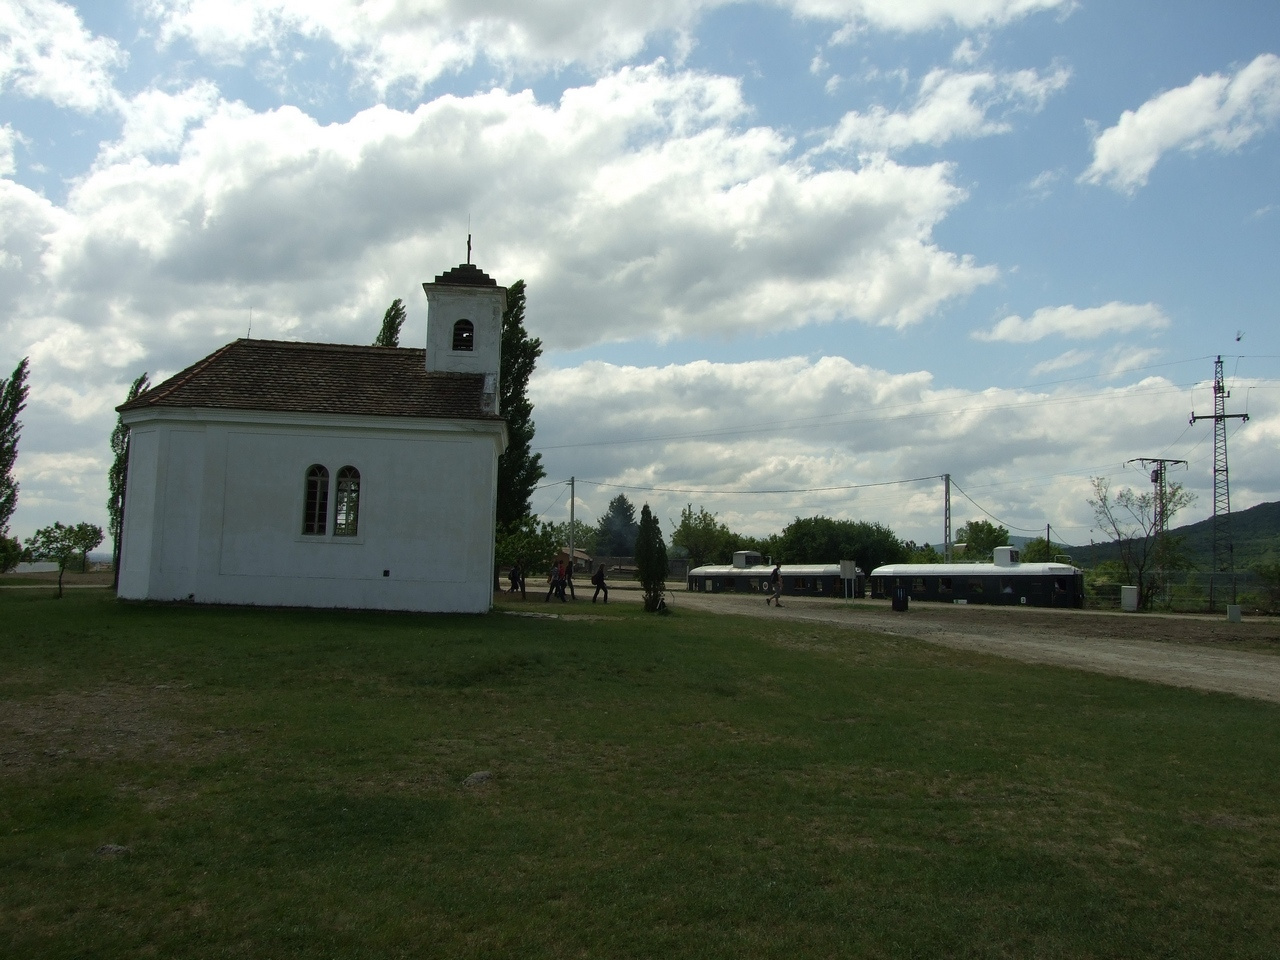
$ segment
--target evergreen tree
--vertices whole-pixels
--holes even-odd
[[[528,513],[531,494],[545,474],[541,464],[541,454],[530,452],[535,426],[532,416],[533,406],[527,395],[528,383],[542,350],[541,339],[528,337],[524,327],[525,285],[524,280],[517,280],[508,288],[506,309],[503,316],[502,330],[499,409],[508,424],[508,448],[499,460],[496,522],[499,533],[512,528]]]
[[[10,377],[0,381],[0,536],[8,538],[9,523],[16,508],[19,485],[13,475],[18,449],[18,443],[22,425],[18,418],[25,406],[28,394],[27,379],[29,358],[22,358]]]
[[[118,588],[127,477],[129,443],[128,438],[128,429],[123,422],[122,416],[118,416],[117,424],[111,435],[110,443],[113,454],[113,461],[108,474],[109,496],[107,505],[109,517],[108,531],[113,541],[114,586]],[[148,375],[144,372],[131,384],[125,403],[131,402],[150,387]]]
[[[635,518],[635,507],[624,494],[619,494],[611,500],[605,513],[598,522],[596,536],[596,550],[601,556],[628,557],[633,556],[635,551],[639,526]]]
[[[380,331],[373,344],[374,346],[391,347],[398,347],[401,328],[406,318],[406,313],[402,299],[396,298],[385,312]]]
[[[635,545],[635,557],[644,600],[645,612],[655,612],[660,609],[668,565],[666,550],[659,524],[646,502],[642,508]]]

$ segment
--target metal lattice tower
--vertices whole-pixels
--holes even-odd
[[[1213,579],[1210,586],[1210,609],[1214,609],[1214,585],[1218,574],[1228,573],[1232,581],[1232,603],[1235,599],[1233,549],[1231,533],[1228,460],[1227,451],[1226,421],[1230,419],[1248,420],[1248,414],[1226,414],[1224,401],[1231,395],[1224,387],[1222,358],[1219,354],[1215,363],[1214,390],[1214,414],[1197,416],[1193,412],[1189,421],[1192,425],[1199,420],[1212,419],[1214,423],[1214,456],[1213,479],[1214,506],[1212,530],[1213,536]]]
[[[1167,561],[1166,546],[1165,542],[1168,530],[1167,469],[1169,465],[1187,465],[1187,461],[1161,458],[1139,458],[1127,462],[1137,462],[1145,469],[1148,464],[1155,464],[1149,476],[1155,489],[1152,530],[1154,538],[1156,568],[1153,572],[1161,590],[1165,588],[1165,571],[1162,565]]]
[[[950,482],[951,478],[949,473],[943,475],[944,483],[944,561],[949,564],[952,560],[951,521]]]
[[[1136,462],[1146,468],[1147,464],[1154,464],[1156,468],[1151,471],[1150,478],[1155,488],[1155,501],[1153,513],[1153,529],[1157,540],[1163,540],[1168,530],[1167,501],[1167,466],[1172,465],[1187,465],[1187,461],[1183,460],[1156,458],[1138,458],[1128,463]]]

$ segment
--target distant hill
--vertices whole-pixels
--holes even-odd
[[[1260,504],[1246,510],[1232,512],[1231,523],[1236,571],[1246,570],[1259,561],[1280,559],[1280,501]],[[1212,569],[1213,521],[1211,517],[1201,521],[1173,529],[1169,534],[1186,537],[1185,545],[1194,567],[1203,571]],[[1119,546],[1114,543],[1097,543],[1066,548],[1075,563],[1084,567],[1092,567],[1106,560],[1119,560]]]

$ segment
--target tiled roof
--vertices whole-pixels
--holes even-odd
[[[483,374],[429,373],[425,367],[425,350],[419,349],[238,339],[116,409],[122,412],[153,408],[203,408],[403,417],[498,420],[502,418],[482,411],[481,400],[484,378]]]
[[[476,266],[468,262],[457,266],[442,274],[436,276],[435,283],[440,284],[475,286],[497,286],[497,282],[486,274]]]

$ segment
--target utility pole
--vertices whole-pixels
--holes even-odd
[[[1224,389],[1222,357],[1218,355],[1215,364],[1214,391],[1214,414],[1197,416],[1193,411],[1189,421],[1192,425],[1199,420],[1210,419],[1214,420],[1214,458],[1213,477],[1214,507],[1212,528],[1213,536],[1213,570],[1210,583],[1210,612],[1215,609],[1215,590],[1218,573],[1229,573],[1231,580],[1233,604],[1236,599],[1233,550],[1230,522],[1230,511],[1226,424],[1229,419],[1249,420],[1248,414],[1226,414],[1224,401],[1231,395]]]
[[[944,484],[944,563],[952,563],[951,504],[950,487],[950,473],[943,474]]]
[[[1167,466],[1172,465],[1187,465],[1187,461],[1183,460],[1158,458],[1136,458],[1125,463],[1139,463],[1145,470],[1149,464],[1155,464],[1150,474],[1151,481],[1155,487],[1155,501],[1153,513],[1153,527],[1155,535],[1155,556],[1157,563],[1156,573],[1162,592],[1166,582],[1162,565],[1165,560],[1164,550],[1168,519],[1167,512]]]
[[[569,483],[570,487],[570,510],[569,533],[569,555],[570,571],[572,571],[575,561],[575,484],[576,478],[571,476]]]

